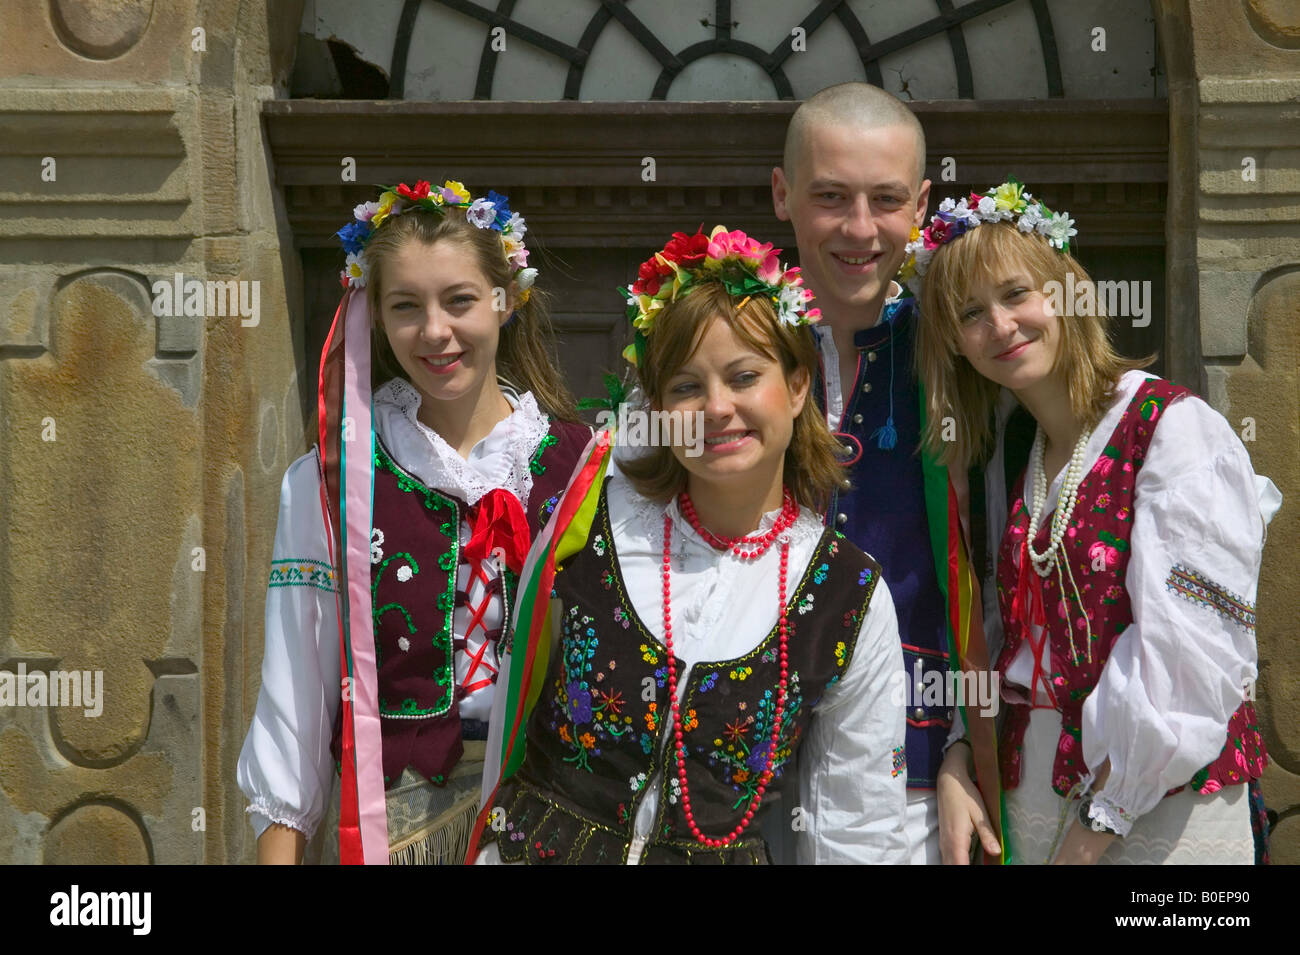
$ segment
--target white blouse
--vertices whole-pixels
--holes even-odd
[[[891,688],[903,664],[892,598],[883,579],[879,579],[848,667],[839,683],[826,690],[798,754],[798,809],[803,828],[797,835],[796,857],[800,863],[905,863],[910,855],[905,833],[906,773],[892,766],[895,749],[901,753],[905,734],[904,711],[893,698]],[[673,520],[672,592],[674,651],[687,667],[679,678],[678,699],[684,698],[693,664],[733,659],[752,651],[777,622],[779,545],[755,561],[745,561],[709,546],[681,516],[675,501],[663,507],[638,495],[623,476],[609,475],[606,488],[615,549],[633,608],[650,634],[663,641],[662,584],[663,517],[666,510]],[[788,580],[791,593],[812,558],[824,526],[806,507],[791,530]],[[636,864],[654,825],[659,789],[657,776],[644,787],[646,794],[635,819],[629,864]],[[489,753],[499,754],[503,695],[493,716]],[[479,863],[499,862],[495,844],[480,854]],[[490,755],[484,787],[495,782],[497,767]],[[757,532],[770,528],[779,512],[765,514]],[[671,721],[665,721],[664,741],[671,731]],[[789,826],[794,818],[774,821]],[[795,804],[790,793],[784,805]],[[508,672],[510,656],[502,661]]]
[[[1254,604],[1266,525],[1281,502],[1273,482],[1255,475],[1246,450],[1225,419],[1200,399],[1190,395],[1163,408],[1135,486],[1131,557],[1124,577],[1135,620],[1118,638],[1082,713],[1082,746],[1085,763],[1098,768],[1109,758],[1110,772],[1104,787],[1095,796],[1090,815],[1126,836],[1136,819],[1156,807],[1167,791],[1184,784],[1222,751],[1229,719],[1242,702],[1244,688],[1255,680],[1257,655],[1254,630],[1180,595],[1167,585],[1175,565],[1191,569],[1250,604]],[[1131,370],[1121,378],[1114,403],[1094,431],[1085,453],[1085,474],[1096,463],[1146,374]],[[1022,689],[1032,683],[1033,651],[1026,640],[1006,670],[1006,682]],[[999,493],[989,496],[989,527],[1006,528],[1006,505]],[[1048,486],[1047,506],[1054,506],[1065,469]],[[1049,672],[1049,641],[1043,641],[1043,667]],[[1001,626],[989,642],[1000,642]]]
[[[266,606],[262,681],[254,716],[239,757],[237,775],[257,837],[274,821],[311,836],[324,813],[335,775],[329,747],[341,696],[341,677],[335,578],[321,508],[318,464],[314,449],[293,462],[283,479]],[[417,417],[421,396],[408,382],[395,378],[373,394],[373,427],[393,460],[425,485],[473,504],[497,486],[513,492],[525,506],[533,483],[528,459],[550,427],[530,393],[519,396],[502,389],[514,410],[463,458]],[[494,676],[498,661],[491,646],[472,674],[473,661],[484,641],[484,630],[502,626],[501,597],[493,595],[481,624],[468,636],[466,649],[455,652],[454,666],[459,684]],[[486,720],[491,711],[495,685],[469,692],[458,706],[462,718]],[[457,587],[468,592],[468,604],[478,605],[488,589],[463,560],[457,571]],[[465,637],[472,617],[466,605],[455,609],[453,624],[456,637]],[[383,559],[383,528],[374,528],[371,541],[372,560]],[[498,573],[493,562],[485,561],[481,569],[490,582]],[[462,519],[460,529],[461,545],[469,541],[471,527]]]

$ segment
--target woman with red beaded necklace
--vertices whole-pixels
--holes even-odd
[[[820,521],[821,505],[842,475],[835,442],[807,397],[818,355],[804,325],[818,317],[795,269],[782,269],[771,246],[719,227],[710,235],[678,235],[643,268],[627,299],[637,338],[629,350],[650,410],[701,422],[700,443],[689,447],[680,428],[673,444],[623,456],[592,495],[597,501],[584,548],[564,561],[552,590],[560,623],[537,702],[527,720],[523,761],[487,804],[496,808],[478,862],[764,863],[773,857],[756,824],[798,760],[797,807],[772,819],[772,834],[793,830],[800,862],[901,862],[907,860],[902,711],[889,692],[902,665],[893,605],[876,563]],[[529,624],[517,618],[515,659]],[[635,429],[613,440],[625,447]]]

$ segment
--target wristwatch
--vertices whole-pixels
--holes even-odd
[[[1083,797],[1079,805],[1079,820],[1084,827],[1094,832],[1103,833],[1109,833],[1119,837],[1118,832],[1100,819],[1090,818],[1089,814],[1093,801],[1093,795],[1089,793]]]

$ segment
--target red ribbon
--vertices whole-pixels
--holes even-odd
[[[498,488],[491,491],[480,500],[472,511],[472,536],[463,551],[465,557],[481,562],[499,554],[507,567],[516,575],[520,573],[530,545],[530,533],[525,513],[518,499],[507,490]]]

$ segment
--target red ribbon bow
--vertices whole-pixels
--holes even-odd
[[[530,544],[531,537],[525,513],[517,498],[508,491],[498,488],[488,493],[472,509],[472,536],[464,550],[464,556],[481,562],[495,556],[500,556],[508,569],[517,575],[521,572]]]

